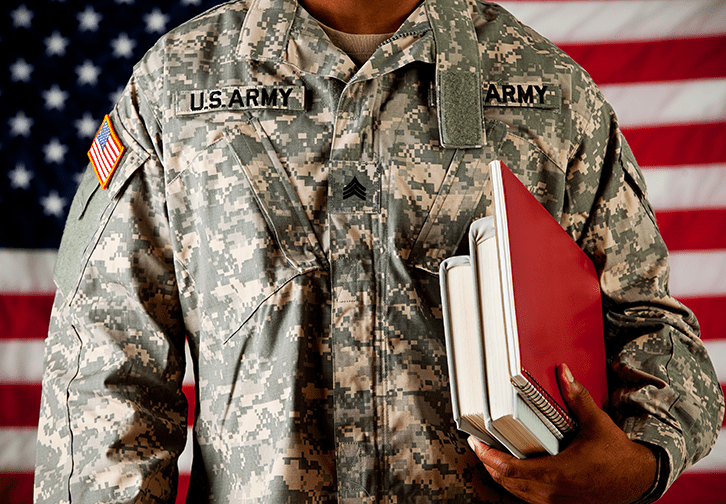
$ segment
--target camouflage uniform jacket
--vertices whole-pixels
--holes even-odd
[[[57,297],[47,345],[36,479],[37,502],[156,502],[174,499],[178,457],[186,443],[187,415],[181,384],[185,369],[184,342],[188,338],[197,386],[190,502],[516,502],[490,479],[452,422],[437,273],[441,260],[456,253],[470,221],[489,212],[488,161],[501,158],[591,257],[601,274],[606,316],[613,417],[631,438],[660,448],[661,474],[655,497],[685,468],[708,452],[719,429],[721,392],[691,313],[669,296],[667,255],[646,199],[642,177],[608,104],[586,74],[565,55],[497,6],[473,0],[426,0],[360,69],[332,44],[309,14],[290,0],[258,0],[222,4],[164,36],[138,65],[110,119],[125,151],[105,190],[89,170],[75,197],[56,266]]]

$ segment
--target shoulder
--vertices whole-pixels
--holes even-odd
[[[479,40],[481,53],[492,77],[499,79],[520,79],[535,76],[557,84],[562,90],[562,100],[574,109],[585,115],[603,99],[599,95],[599,90],[585,69],[551,41],[523,23],[503,7],[495,3],[474,0],[472,16]]]
[[[211,62],[225,55],[233,53],[238,43],[243,22],[249,7],[248,0],[236,0],[218,5],[176,27],[163,35],[135,66],[134,75],[148,74],[157,78],[160,71],[169,74],[196,73],[200,72],[199,62],[207,61]]]

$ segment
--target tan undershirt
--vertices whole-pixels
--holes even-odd
[[[338,31],[318,21],[318,22],[330,39],[332,43],[346,53],[353,61],[359,67],[368,60],[382,42],[393,36],[393,33],[379,34],[354,34]]]

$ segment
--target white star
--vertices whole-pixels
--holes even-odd
[[[15,28],[21,27],[30,28],[32,23],[32,19],[35,14],[27,8],[23,3],[15,10],[10,13],[13,19],[13,24]]]
[[[53,190],[47,197],[41,198],[41,204],[44,208],[44,212],[46,215],[50,215],[58,217],[63,217],[64,209],[66,202],[65,198],[60,197],[57,191]]]
[[[73,175],[73,179],[75,183],[76,187],[80,186],[80,182],[81,183],[84,176],[84,172],[79,172]]]
[[[61,56],[65,55],[67,47],[69,43],[69,39],[62,36],[58,31],[54,31],[50,37],[46,37],[44,40],[46,47],[46,55],[51,56],[56,55]]]
[[[28,63],[22,58],[20,58],[14,63],[10,66],[11,74],[11,79],[15,82],[29,82],[31,73],[34,69],[34,67]]]
[[[119,102],[123,94],[124,88],[125,87],[121,86],[117,88],[117,90],[109,95],[109,99],[113,105]]]
[[[169,20],[169,16],[164,14],[156,7],[151,13],[144,16],[144,20],[146,23],[146,31],[149,33],[157,32],[160,33],[164,33],[166,30],[166,24]]]
[[[69,93],[60,89],[60,87],[55,83],[48,91],[42,92],[46,103],[45,104],[46,109],[54,109],[63,110],[65,106],[65,102],[69,95]]]
[[[28,189],[30,185],[30,180],[34,177],[33,173],[26,169],[25,165],[21,163],[17,163],[13,171],[8,172],[8,175],[11,181],[10,184],[12,188],[24,189]]]
[[[81,85],[88,84],[92,85],[96,85],[98,81],[98,76],[100,73],[100,67],[94,66],[92,60],[85,60],[82,66],[77,66],[75,70],[78,76],[78,84]]]
[[[30,129],[34,123],[33,119],[26,116],[24,111],[19,111],[15,116],[9,120],[9,124],[11,128],[11,135],[15,136],[19,136],[28,137],[30,133]]]
[[[81,138],[92,138],[95,134],[98,128],[98,121],[93,118],[89,112],[85,112],[82,118],[75,121],[75,126],[78,132],[78,136]]]
[[[97,31],[99,27],[99,24],[102,18],[102,15],[96,12],[91,6],[87,6],[85,10],[77,15],[77,19],[79,20],[79,29],[82,31]]]
[[[133,50],[136,45],[137,44],[135,40],[129,38],[127,33],[121,32],[117,38],[111,41],[114,56],[118,58],[124,57],[125,58],[131,58],[133,55]]]
[[[64,160],[66,154],[69,148],[60,143],[57,138],[53,138],[50,143],[45,145],[43,149],[45,156],[45,162],[49,164],[54,163],[61,164]]]

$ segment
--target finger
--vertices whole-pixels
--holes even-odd
[[[586,388],[580,382],[576,380],[568,366],[565,364],[560,364],[558,371],[558,382],[561,393],[566,402],[568,408],[574,417],[582,426],[591,423],[597,419],[602,412]]]
[[[513,473],[512,462],[516,460],[513,456],[491,447],[480,441],[471,435],[468,439],[468,441],[472,449],[483,464],[492,477],[496,480],[503,476],[510,477]]]

